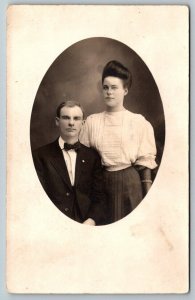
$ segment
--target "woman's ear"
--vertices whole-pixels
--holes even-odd
[[[125,95],[124,93],[125,97],[128,93],[128,88],[125,88]]]

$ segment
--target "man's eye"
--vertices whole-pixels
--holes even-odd
[[[103,86],[103,89],[106,90],[109,88],[107,86]]]

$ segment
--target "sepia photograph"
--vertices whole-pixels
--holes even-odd
[[[35,167],[41,183],[47,194],[56,206],[66,215],[74,220],[82,223],[89,219],[96,219],[94,225],[103,225],[118,221],[127,215],[138,206],[152,185],[160,165],[164,146],[165,134],[165,126],[163,106],[159,91],[151,72],[140,57],[131,49],[118,41],[107,38],[94,37],[80,41],[71,46],[59,55],[47,71],[38,89],[32,111],[31,124],[31,145],[33,152]],[[74,144],[80,142],[79,149],[65,149],[64,143]],[[93,162],[94,150],[100,155],[101,163]],[[93,148],[93,154],[87,149],[83,145]]]
[[[189,292],[189,174],[188,155],[189,139],[188,135],[189,113],[189,11],[186,5],[11,5],[7,11],[7,234],[6,280],[8,292],[18,294],[163,294],[173,293],[182,294]]]

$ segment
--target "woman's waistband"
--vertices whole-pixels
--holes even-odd
[[[128,164],[123,164],[125,165],[110,166],[104,166],[104,169],[107,171],[111,172],[115,171],[119,171],[133,166],[130,164],[126,165]]]

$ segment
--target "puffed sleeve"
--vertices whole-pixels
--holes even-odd
[[[157,167],[157,165],[155,161],[156,155],[156,146],[155,141],[153,128],[151,124],[144,118],[142,116],[140,127],[140,142],[138,150],[137,161],[136,159],[135,165],[140,165],[146,167],[150,169],[153,169]]]
[[[85,121],[84,126],[83,124],[82,128],[80,132],[79,139],[81,143],[88,147],[90,147],[90,139],[89,132],[90,134],[89,127],[89,119],[88,117]]]

